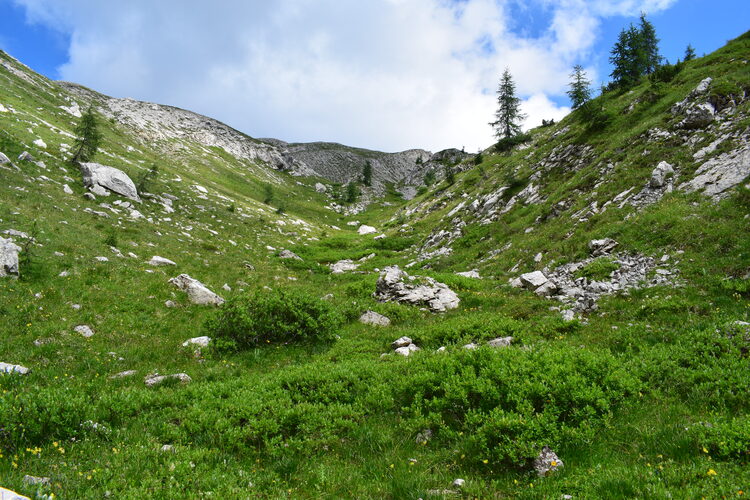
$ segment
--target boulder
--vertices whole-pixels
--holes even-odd
[[[365,225],[361,225],[358,230],[358,234],[361,235],[365,235],[377,233],[377,229],[371,226]]]
[[[18,277],[20,273],[18,254],[22,249],[11,240],[0,237],[0,277],[4,277],[9,276]]]
[[[191,338],[182,343],[182,347],[187,347],[192,345],[200,347],[207,347],[211,341],[211,338],[207,336],[201,336],[199,337]]]
[[[592,256],[596,257],[610,254],[613,249],[618,245],[618,242],[610,238],[604,238],[606,239],[592,240],[590,241],[588,246]]]
[[[144,381],[147,387],[151,387],[159,385],[168,380],[173,379],[179,380],[182,384],[186,384],[192,382],[191,377],[184,373],[176,373],[178,374],[166,375],[162,376],[158,375],[151,375],[147,377]]]
[[[667,181],[670,177],[674,175],[674,170],[672,166],[665,161],[661,161],[657,166],[652,172],[651,177],[649,182],[649,186],[653,189],[661,189],[666,185]]]
[[[459,276],[467,277],[468,278],[481,279],[481,277],[478,272],[477,270],[473,270],[469,271],[459,272],[454,273]]]
[[[10,159],[4,154],[5,153],[0,152],[0,165],[9,164],[11,163]]]
[[[325,185],[319,182],[315,184],[315,188],[316,192],[321,193],[325,193],[327,189]]]
[[[537,289],[541,286],[548,282],[548,278],[540,271],[535,271],[530,273],[526,273],[520,276],[520,279],[523,286],[530,289]]]
[[[31,162],[35,161],[34,157],[27,151],[23,151],[18,157],[18,161],[27,161]]]
[[[722,199],[730,194],[730,190],[744,181],[750,174],[750,144],[730,152],[724,153],[705,162],[697,169],[695,178],[680,185],[680,189],[689,192],[700,191],[716,200]]]
[[[540,477],[544,477],[564,467],[564,463],[549,447],[545,446],[535,460],[533,465],[535,470]]]
[[[176,263],[168,259],[158,256],[154,256],[149,260],[148,264],[152,266],[176,266]]]
[[[294,253],[289,250],[284,249],[286,250],[282,250],[279,254],[279,258],[284,259],[292,259],[302,261],[303,259]]]
[[[360,265],[355,263],[351,260],[342,260],[335,263],[330,266],[332,274],[342,274],[346,272],[356,270]]]
[[[0,374],[17,374],[24,375],[26,374],[31,370],[23,366],[2,362],[0,362]]]
[[[397,266],[391,266],[384,269],[377,282],[374,297],[381,302],[396,301],[416,305],[425,305],[433,312],[442,312],[459,307],[460,298],[446,285],[428,277],[411,277]]]
[[[79,164],[83,179],[84,186],[91,188],[95,186],[101,187],[137,202],[141,201],[136,189],[135,185],[128,175],[116,168],[103,165],[96,163],[91,162]]]
[[[359,319],[359,321],[364,324],[376,326],[390,326],[390,319],[387,317],[373,311],[367,310]]]
[[[541,296],[547,297],[554,294],[558,288],[556,284],[551,281],[548,281],[542,285],[534,290],[535,294]]]
[[[199,281],[194,279],[186,274],[182,274],[169,280],[170,283],[187,294],[189,299],[193,304],[202,305],[211,305],[218,306],[224,303],[224,299],[210,290]]]
[[[712,104],[706,102],[706,103],[695,104],[687,107],[683,110],[684,119],[677,125],[681,128],[688,129],[696,129],[706,127],[714,121],[716,115],[716,111]]]
[[[33,141],[33,143],[34,145],[40,148],[45,149],[47,148],[47,144],[41,139],[37,139]]]
[[[392,342],[391,346],[394,350],[395,349],[403,347],[407,347],[408,345],[412,344],[412,339],[408,337],[405,336],[400,338],[393,342]]]
[[[510,346],[513,340],[512,335],[507,337],[502,337],[498,338],[488,341],[488,346],[493,347],[506,347]]]
[[[30,500],[30,498],[19,494],[5,488],[0,487],[0,500]]]
[[[409,344],[408,346],[402,347],[395,349],[395,353],[400,355],[406,357],[410,356],[413,352],[416,352],[420,350],[420,348],[413,344]]]

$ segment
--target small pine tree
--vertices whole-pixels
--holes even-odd
[[[581,65],[575,65],[570,76],[571,76],[570,88],[567,93],[571,100],[573,109],[577,109],[591,99],[591,90],[590,85],[591,83],[588,79],[586,73]]]
[[[644,74],[651,74],[660,66],[662,59],[658,50],[658,40],[653,24],[647,20],[645,14],[641,13],[639,28],[631,24],[627,30],[623,29],[620,33],[617,41],[611,51],[610,61],[614,67],[613,72],[609,75],[613,77],[615,86],[628,87],[636,84]]]
[[[136,186],[137,191],[140,193],[148,190],[151,186],[154,180],[158,177],[159,171],[157,164],[152,164],[149,170],[145,171],[139,177]]]
[[[367,160],[363,168],[363,181],[362,181],[365,186],[371,186],[372,182],[372,168],[371,161]]]
[[[647,74],[651,74],[658,68],[661,63],[662,58],[659,52],[658,47],[659,39],[657,38],[655,29],[652,23],[647,20],[645,13],[642,12],[640,16],[640,25],[638,31],[637,43],[638,47],[638,55],[643,73]]]
[[[497,93],[498,108],[496,112],[496,121],[489,124],[495,129],[495,134],[498,139],[505,139],[518,135],[521,131],[520,123],[526,116],[520,112],[520,105],[521,99],[515,95],[515,84],[508,68],[506,68],[501,78]]]
[[[684,58],[684,62],[686,62],[695,59],[696,55],[695,50],[690,43],[688,45],[685,50]]]
[[[360,194],[359,190],[357,186],[353,181],[347,184],[346,188],[345,201],[350,204],[356,202]]]
[[[274,197],[274,191],[272,185],[268,184],[267,183],[264,187],[264,196],[263,203],[268,204],[269,204],[273,201]]]
[[[87,162],[93,159],[97,151],[101,137],[92,105],[87,110],[82,116],[80,121],[75,129],[76,138],[74,144],[74,149],[75,153],[71,159],[71,163]]]

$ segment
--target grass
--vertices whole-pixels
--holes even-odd
[[[0,150],[14,158],[25,149],[46,164],[19,163],[20,170],[2,170],[0,228],[37,233],[18,280],[0,280],[0,358],[32,368],[28,376],[0,376],[0,476],[3,486],[32,497],[52,493],[59,498],[143,497],[164,498],[437,498],[427,491],[447,489],[457,476],[466,479],[464,497],[560,498],[714,498],[738,496],[747,487],[748,341],[731,323],[750,320],[746,275],[750,266],[746,189],[716,204],[696,194],[672,193],[646,209],[610,205],[580,221],[571,216],[596,202],[599,208],[631,186],[638,192],[662,158],[679,167],[684,179],[696,168],[689,148],[670,143],[645,143],[644,131],[674,122],[668,110],[709,72],[744,86],[748,77],[729,61],[747,50],[747,37],[712,55],[689,62],[667,87],[644,81],[631,92],[599,97],[614,117],[606,129],[591,134],[575,113],[556,125],[531,131],[532,148],[501,155],[485,154],[483,164],[457,174],[455,185],[430,191],[407,203],[393,194],[355,219],[387,231],[385,240],[357,234],[351,220],[324,208],[328,199],[314,191],[314,179],[294,178],[189,142],[176,154],[167,142],[146,148],[128,127],[102,120],[104,152],[97,159],[136,175],[155,163],[160,171],[151,191],[177,195],[174,214],[149,201],[137,207],[147,218],[134,221],[99,205],[115,198],[84,199],[77,175],[58,151],[74,124],[61,91],[23,81],[0,66],[4,105],[17,111],[1,115]],[[290,290],[315,302],[323,296],[341,319],[332,342],[263,343],[234,351],[182,348],[182,341],[201,334],[214,309],[193,305],[166,281],[186,272],[229,300],[271,289]],[[616,238],[620,250],[668,258],[684,283],[680,288],[650,288],[607,297],[583,321],[563,322],[552,302],[506,284],[519,273],[587,258],[589,239]],[[376,302],[372,296],[379,268],[416,261],[418,249],[432,231],[457,227],[456,217],[465,225],[449,256],[418,263],[409,272],[443,281],[459,294],[462,307],[441,316],[400,304]],[[505,202],[532,182],[539,187],[539,202],[518,204],[489,223],[482,223],[465,208],[448,218],[454,207],[512,184]],[[530,463],[544,445],[552,446],[566,464],[560,475],[538,479]],[[144,376],[186,372],[194,382],[146,388]],[[401,336],[410,336],[423,350],[406,359],[391,354],[390,342]],[[604,279],[615,269],[613,261],[600,257],[580,272],[590,279]],[[367,309],[392,318],[388,328],[364,326],[356,320]],[[513,335],[510,348],[465,350],[461,346]],[[362,259],[358,271],[334,276],[327,265],[342,259]],[[287,208],[284,215],[261,203],[268,182]],[[580,161],[542,162],[571,145]],[[175,260],[177,268],[152,268],[145,263],[153,254]],[[28,486],[22,480],[25,474],[52,478],[50,486]],[[91,325],[96,334],[87,340],[72,330],[79,324]],[[278,259],[280,248],[290,248],[303,262]],[[463,278],[453,272],[478,268],[483,279]],[[415,438],[427,428],[433,433],[425,445]],[[134,377],[110,379],[123,370],[138,370]],[[47,153],[31,144],[37,137],[48,143]],[[646,98],[629,113],[622,111],[642,95]],[[86,208],[110,213],[107,219],[85,212]],[[74,188],[73,196],[62,192],[63,182]],[[192,185],[209,189],[203,198]],[[703,136],[696,149],[712,141]]]

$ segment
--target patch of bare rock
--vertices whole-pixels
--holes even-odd
[[[460,300],[456,293],[451,290],[448,286],[429,277],[414,277],[409,275],[397,266],[390,266],[383,270],[377,282],[374,296],[378,301],[385,302],[395,301],[415,305],[422,305],[427,307],[433,312],[444,312],[458,307]]]

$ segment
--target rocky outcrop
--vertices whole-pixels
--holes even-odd
[[[102,188],[138,202],[141,201],[136,189],[135,185],[128,175],[116,168],[95,163],[80,163],[80,168],[83,179],[83,184],[88,188],[95,190],[95,194],[101,194],[100,188]]]
[[[295,260],[302,261],[303,259],[293,252],[289,250],[285,249],[286,250],[282,250],[279,254],[279,258],[284,259],[290,259]]]
[[[0,237],[0,277],[12,276],[13,277],[18,277],[20,273],[18,254],[22,249],[11,240]]]
[[[0,374],[17,374],[24,375],[29,373],[30,369],[20,365],[7,363],[3,362],[0,362]]]
[[[168,281],[179,289],[187,293],[189,299],[193,304],[202,305],[209,305],[218,306],[224,304],[224,299],[210,290],[199,281],[192,278],[186,274],[182,274]]]
[[[378,300],[384,302],[395,301],[415,305],[424,305],[434,312],[444,312],[458,307],[460,300],[458,296],[446,285],[428,277],[411,277],[397,266],[386,267],[377,282],[374,297]]]
[[[703,163],[698,169],[694,178],[680,185],[679,189],[689,192],[700,191],[716,200],[726,197],[731,189],[743,182],[750,174],[750,142],[745,142],[741,147],[733,151],[722,154]]]
[[[695,129],[705,127],[713,122],[716,116],[716,111],[712,104],[705,101],[704,97],[707,93],[712,82],[712,78],[708,77],[701,82],[684,100],[679,102],[672,107],[672,114],[682,118],[677,125],[678,128],[689,129]]]
[[[356,270],[360,265],[348,259],[346,260],[342,260],[335,263],[330,266],[332,274],[342,274],[346,272]]]
[[[186,384],[192,382],[192,380],[190,376],[184,373],[176,373],[178,374],[166,375],[161,376],[157,374],[147,376],[144,382],[147,387],[151,387],[159,385],[169,380],[176,380],[183,384]]]

